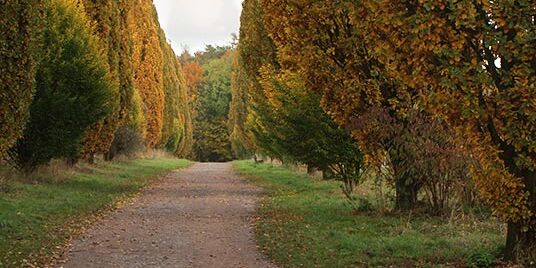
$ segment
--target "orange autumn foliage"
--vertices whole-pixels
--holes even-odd
[[[134,86],[141,96],[143,113],[145,118],[146,127],[145,140],[146,146],[153,147],[160,141],[162,133],[164,108],[164,91],[163,68],[163,54],[158,35],[158,28],[157,19],[152,1],[148,0],[137,0],[133,8],[132,14],[135,19],[129,28],[132,34],[133,47],[134,77]]]

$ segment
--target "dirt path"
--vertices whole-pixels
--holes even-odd
[[[267,261],[257,249],[252,231],[251,219],[260,191],[246,183],[233,173],[230,164],[219,164],[208,163],[195,165],[188,169],[170,174],[160,182],[146,190],[137,200],[114,213],[86,232],[84,236],[74,242],[64,261],[58,264],[58,267],[227,267],[276,267]]]

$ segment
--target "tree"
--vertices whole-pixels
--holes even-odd
[[[248,111],[247,120],[244,126],[245,132],[254,139],[255,147],[255,153],[260,153],[281,159],[284,157],[278,147],[270,132],[271,127],[276,124],[272,110],[268,105],[268,101],[259,79],[261,75],[260,71],[263,66],[270,66],[277,69],[279,64],[276,54],[276,48],[273,41],[268,35],[268,33],[264,26],[264,21],[265,13],[259,0],[244,1],[242,15],[241,13],[240,41],[237,47],[238,59],[238,69],[240,73],[240,83],[236,83],[237,91],[247,92],[248,98]]]
[[[81,141],[87,128],[107,115],[110,111],[109,101],[113,91],[106,58],[101,49],[101,45],[96,37],[92,35],[92,29],[82,8],[74,0],[47,0],[45,5],[46,17],[44,21],[43,42],[43,57],[36,72],[36,91],[34,99],[30,107],[30,119],[23,136],[17,143],[10,152],[18,167],[26,171],[30,171],[40,165],[48,163],[51,159],[64,157],[76,159],[82,147]]]
[[[193,154],[196,159],[200,161],[228,161],[233,159],[233,155],[231,147],[227,125],[231,98],[231,80],[233,52],[228,50],[221,58],[213,58],[203,65],[204,73],[203,79],[199,86],[197,99],[195,103],[194,135],[195,141],[194,143]],[[213,53],[216,57],[222,55],[218,53]]]
[[[472,168],[472,174],[476,184],[482,195],[490,204],[495,214],[509,223],[505,254],[510,259],[533,260],[536,256],[536,144],[536,104],[533,99],[536,94],[536,48],[533,43],[536,38],[535,8],[534,1],[516,1],[461,1],[457,2],[435,1],[414,2],[410,1],[383,1],[375,5],[355,6],[355,22],[367,27],[371,42],[382,40],[375,49],[382,62],[390,62],[389,74],[405,84],[423,92],[423,101],[431,110],[444,117],[457,129],[459,135],[465,139],[476,160]]]
[[[197,90],[201,81],[203,77],[203,71],[202,67],[196,60],[192,58],[191,60],[181,60],[183,73],[189,93],[189,99],[191,103],[195,102],[198,94]]]
[[[148,147],[153,147],[160,141],[162,133],[164,108],[165,107],[163,69],[163,54],[158,35],[159,29],[156,12],[152,1],[148,0],[140,0],[133,7],[132,13],[133,21],[129,26],[129,30],[132,34],[133,49],[134,87],[138,91],[141,98],[145,125],[145,142]]]
[[[119,42],[121,33],[120,22],[120,7],[118,1],[110,0],[83,0],[84,9],[91,22],[94,24],[95,35],[98,36],[107,56],[107,62],[109,66],[110,76],[112,83],[113,92],[110,104],[112,111],[108,116],[95,124],[87,131],[84,141],[84,149],[83,156],[86,158],[91,158],[96,154],[107,154],[114,138],[114,134],[119,126],[121,118],[119,115],[120,109],[120,83],[119,79],[120,63],[119,58],[121,57],[120,52],[121,43]]]
[[[374,104],[387,108],[390,115],[404,119],[415,106],[438,118],[446,119],[464,141],[475,161],[471,169],[473,177],[483,197],[489,201],[495,214],[509,223],[506,257],[533,259],[536,240],[535,216],[536,204],[535,183],[535,120],[534,87],[535,57],[533,41],[535,37],[534,4],[530,1],[419,1],[294,1],[262,0],[268,13],[266,24],[279,49],[281,62],[291,62],[304,72],[313,89],[324,93],[323,105],[341,124],[346,124],[361,113],[362,109]]]
[[[230,106],[228,125],[233,153],[239,158],[249,158],[255,151],[255,143],[251,133],[247,130],[246,123],[250,114],[249,110],[250,98],[247,89],[248,85],[245,76],[244,71],[239,64],[239,57],[238,53],[235,53],[233,64],[233,68],[231,80],[231,90],[232,100]]]
[[[38,45],[40,41],[40,25],[43,18],[43,0],[11,0],[7,1],[1,1],[0,20],[0,134],[0,157],[17,141],[22,134],[29,115],[29,107],[31,103],[35,87],[35,67],[38,60]]]
[[[194,124],[194,134],[195,140],[193,148],[193,156],[196,160],[204,162],[224,162],[232,160],[233,158],[231,146],[229,140],[228,129],[225,120],[221,118],[216,118],[210,120],[196,121]]]
[[[160,30],[160,40],[164,56],[164,66],[163,70],[165,99],[164,122],[162,133],[162,138],[159,145],[174,154],[182,155],[186,155],[188,150],[185,143],[191,143],[191,138],[192,132],[186,129],[191,127],[190,118],[189,100],[187,94],[186,82],[182,74],[182,70],[179,61],[170,44],[167,43],[163,30]]]
[[[146,125],[142,107],[142,100],[139,92],[134,86],[134,64],[133,51],[134,47],[130,30],[134,22],[135,18],[133,14],[133,1],[125,0],[121,0],[117,3],[119,20],[119,35],[116,41],[119,45],[118,50],[119,99],[119,110],[117,114],[119,125],[117,130],[114,135],[111,147],[105,157],[109,160],[113,159],[116,155],[121,154],[133,155],[135,151],[142,150],[144,142],[142,137],[146,132]]]
[[[234,92],[233,106],[244,107],[231,112],[238,118],[250,118],[249,130],[252,134],[255,147],[283,159],[304,164],[313,169],[319,169],[327,173],[334,173],[336,177],[344,182],[344,191],[349,198],[355,185],[360,180],[363,169],[363,157],[357,144],[347,131],[339,127],[324,111],[320,105],[320,94],[307,91],[305,80],[301,73],[295,72],[293,68],[282,69],[279,59],[276,55],[276,47],[262,23],[264,14],[259,1],[245,1],[244,6],[240,43],[238,47],[239,54],[235,79]],[[235,131],[247,142],[249,136],[247,128],[239,123],[244,119],[238,119],[234,124]]]
[[[348,198],[352,199],[352,193],[356,185],[360,182],[365,169],[362,153],[358,145],[349,132],[337,125],[325,112],[320,105],[320,97],[318,93],[312,93],[307,91],[302,77],[298,74],[286,71],[282,71],[274,73],[266,70],[265,66],[260,79],[276,122],[270,129],[271,136],[283,156],[299,163],[305,164],[309,168],[322,170],[325,174],[330,174],[344,183],[343,191]]]
[[[316,1],[262,0],[262,8],[266,11],[265,22],[266,29],[277,49],[277,56],[282,68],[302,73],[308,90],[321,93],[322,98],[321,103],[326,112],[341,126],[352,127],[353,134],[360,143],[369,163],[378,167],[383,166],[387,157],[392,168],[396,193],[396,208],[402,210],[410,210],[416,208],[418,194],[422,186],[418,179],[403,171],[408,163],[403,153],[393,150],[396,136],[386,137],[378,143],[370,151],[363,138],[369,136],[367,128],[356,129],[352,122],[369,109],[375,107],[384,107],[392,118],[406,130],[410,129],[408,117],[415,109],[414,103],[419,94],[402,85],[387,75],[386,65],[379,61],[371,51],[371,45],[365,42],[365,31],[353,24],[350,8],[353,5],[335,1],[314,0]]]

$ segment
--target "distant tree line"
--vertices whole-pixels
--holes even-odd
[[[180,57],[183,64],[188,84],[192,86],[193,133],[194,139],[193,143],[192,158],[198,161],[209,162],[223,162],[235,159],[236,157],[232,150],[228,127],[228,119],[231,100],[231,77],[232,73],[234,56],[236,52],[232,46],[215,46],[209,45],[202,51],[196,52],[193,56],[186,50]]]

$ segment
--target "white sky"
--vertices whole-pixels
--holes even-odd
[[[232,33],[238,33],[242,0],[153,0],[157,10],[161,26],[164,30],[176,53],[180,54],[186,46],[192,53],[201,50],[208,44],[215,45],[226,45],[230,43]]]

